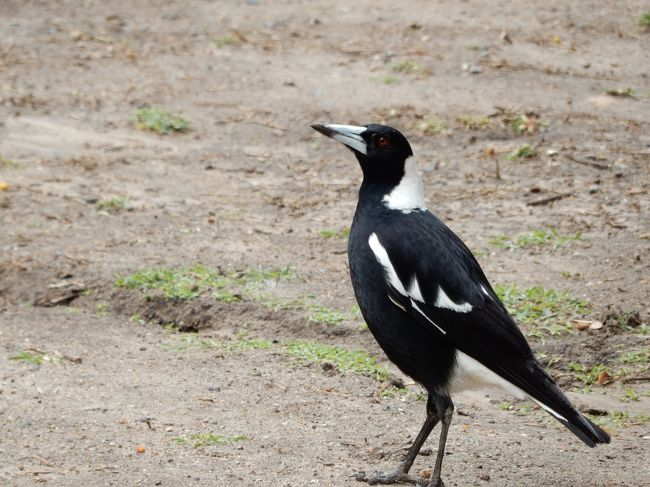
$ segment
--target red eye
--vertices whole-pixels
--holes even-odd
[[[390,140],[388,136],[379,136],[376,141],[377,146],[380,148],[386,148],[390,146],[391,145]]]

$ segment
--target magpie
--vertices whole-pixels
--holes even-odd
[[[390,360],[427,390],[426,418],[419,433],[402,461],[392,473],[369,475],[362,472],[355,475],[355,479],[372,484],[390,484],[402,481],[417,483],[408,473],[419,451],[436,424],[441,423],[437,457],[428,487],[444,487],[441,475],[445,444],[454,409],[451,395],[459,390],[487,386],[498,386],[516,397],[531,399],[566,427],[589,447],[611,442],[608,434],[577,411],[536,358],[521,331],[500,300],[471,251],[445,224],[426,208],[422,184],[409,142],[399,131],[389,126],[374,124],[359,126],[332,124],[314,124],[312,128],[350,148],[360,164],[363,176],[348,242],[348,259],[353,290],[363,316],[371,332]]]

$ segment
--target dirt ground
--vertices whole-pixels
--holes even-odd
[[[308,128],[313,122],[392,124],[409,136],[422,171],[429,205],[474,250],[492,282],[564,291],[591,304],[580,318],[603,327],[533,339],[533,345],[577,404],[600,415],[613,443],[591,451],[542,411],[526,409],[495,390],[459,394],[443,472],[448,486],[642,486],[650,479],[650,383],[647,324],[650,312],[650,33],[638,20],[650,7],[643,1],[512,1],[189,1],[2,0],[0,10],[0,485],[15,486],[331,486],[358,485],[351,474],[392,469],[419,429],[425,410],[417,387],[405,379],[410,393],[389,394],[381,381],[328,364],[300,362],[286,352],[288,343],[302,339],[377,355],[382,366],[389,367],[357,313],[348,278],[344,239],[332,234],[350,226],[361,174],[350,152]],[[224,275],[291,266],[289,279],[263,279],[230,302],[205,293],[193,300],[175,300],[115,286],[117,278],[145,269],[186,267],[199,263]],[[136,110],[145,106],[164,108],[189,120],[189,131],[163,136],[137,129],[131,121]],[[534,229],[555,229],[559,235],[582,235],[569,243],[507,250],[493,244],[495,235],[516,236]],[[587,389],[569,363],[609,370]],[[414,474],[432,466],[437,431],[416,463]],[[506,157],[525,144],[535,149],[534,157]],[[620,363],[621,355],[641,357],[634,366]],[[512,125],[521,114],[528,114],[522,131]],[[227,438],[202,446],[197,438]]]

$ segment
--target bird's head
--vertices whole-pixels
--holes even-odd
[[[413,155],[411,148],[406,138],[397,130],[389,126],[376,124],[370,124],[363,126],[342,125],[334,124],[316,124],[311,127],[324,135],[342,143],[352,150],[358,160],[365,175],[378,177],[382,179],[393,176],[401,179],[404,172],[404,164],[407,158]]]
[[[329,137],[342,143],[352,150],[359,162],[364,175],[364,184],[371,186],[379,185],[385,189],[381,199],[390,209],[410,210],[424,208],[424,201],[420,179],[415,163],[412,157],[413,153],[409,143],[404,135],[390,126],[375,124],[360,126],[329,124],[316,124],[311,127]]]

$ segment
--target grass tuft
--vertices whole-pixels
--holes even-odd
[[[183,132],[189,130],[189,122],[180,115],[173,114],[158,108],[141,108],[136,111],[132,120],[134,125],[139,129],[153,132],[163,136],[174,132]]]
[[[441,120],[432,116],[428,116],[418,123],[417,122],[416,128],[426,135],[433,135],[441,132],[446,128],[446,124]]]
[[[348,318],[342,314],[336,311],[323,306],[313,305],[309,307],[310,313],[308,319],[309,321],[327,324],[331,325],[335,325],[339,324]]]
[[[347,371],[359,373],[379,381],[384,381],[389,378],[390,372],[384,367],[377,365],[376,361],[376,357],[368,355],[365,351],[350,351],[336,346],[317,343],[313,341],[297,340],[286,344],[286,350],[289,355],[295,358],[302,363],[312,363],[321,364],[325,362],[329,362],[345,373]]]
[[[534,287],[522,289],[515,285],[496,285],[495,291],[515,320],[521,324],[529,325],[528,336],[534,338],[542,338],[547,335],[558,336],[572,332],[573,328],[569,322],[572,318],[586,315],[591,309],[589,303],[571,296],[566,292]]]
[[[555,248],[562,246],[570,242],[583,239],[580,231],[573,235],[561,235],[554,229],[547,230],[535,229],[515,237],[510,237],[506,235],[499,235],[494,237],[490,240],[490,244],[513,251],[518,249],[551,245]]]
[[[28,351],[23,351],[9,357],[10,360],[20,361],[34,365],[41,365],[44,360],[42,354],[32,353]]]
[[[509,160],[523,159],[535,157],[537,154],[536,150],[528,144],[525,144],[510,152],[506,157]]]
[[[633,88],[628,87],[626,88],[611,88],[606,90],[606,94],[610,96],[626,98],[635,98],[635,93]]]
[[[120,212],[125,210],[129,210],[130,208],[127,198],[123,197],[115,196],[111,196],[103,200],[98,201],[95,206],[96,210],[101,213],[109,213],[111,214]]]
[[[199,264],[190,267],[180,268],[161,268],[145,269],[127,276],[119,277],[115,283],[117,287],[136,289],[143,291],[158,290],[168,299],[194,299],[204,294],[211,292],[212,297],[220,301],[228,303],[242,300],[242,293],[248,289],[267,282],[293,278],[295,274],[289,265],[280,268],[274,267],[263,269],[249,269],[225,275]]]
[[[478,130],[486,128],[490,125],[491,121],[489,117],[485,116],[460,115],[456,117],[456,122],[463,126],[466,130]]]
[[[318,233],[323,237],[329,239],[348,239],[350,232],[350,227],[346,227],[338,231],[328,229],[322,230]]]
[[[644,12],[639,19],[639,25],[645,27],[650,28],[650,12]]]
[[[415,73],[421,72],[423,69],[422,65],[418,61],[412,60],[405,60],[393,66],[393,71],[400,73],[410,74]]]

